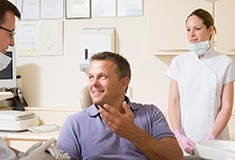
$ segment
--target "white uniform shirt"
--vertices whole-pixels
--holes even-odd
[[[189,52],[175,57],[172,62],[166,74],[170,78],[177,81],[180,97],[181,123],[182,130],[188,138],[189,137],[192,141],[197,142],[205,138],[211,131],[216,117],[221,107],[221,99],[222,89],[223,85],[230,82],[235,80],[235,67],[234,63],[230,57],[224,55],[214,51],[213,49],[209,49],[205,54],[203,58],[199,60],[198,56],[193,53]],[[229,139],[229,134],[227,126],[218,138],[219,139]]]

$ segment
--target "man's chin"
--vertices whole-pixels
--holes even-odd
[[[100,103],[101,102],[101,98],[99,97],[92,97],[92,101],[95,105],[95,103]]]

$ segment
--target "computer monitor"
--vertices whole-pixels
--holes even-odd
[[[11,62],[10,63],[6,68],[1,71],[0,72],[0,88],[4,88],[8,89],[17,87],[16,76],[16,56],[14,48],[10,48],[12,49],[8,49],[6,55],[12,58]]]

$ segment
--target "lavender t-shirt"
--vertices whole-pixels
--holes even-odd
[[[68,117],[64,123],[61,129],[58,139],[57,148],[62,150],[70,155],[73,160],[102,160],[110,159],[121,160],[131,159],[140,160],[146,160],[147,158],[130,142],[128,140],[118,136],[109,129],[102,120],[95,105],[93,105],[88,108],[80,112],[74,114]],[[134,113],[134,121],[137,126],[148,133],[155,138],[159,140],[165,137],[174,137],[174,135],[170,129],[166,120],[164,116],[160,110],[156,106],[152,105],[145,105],[134,103],[128,103]]]

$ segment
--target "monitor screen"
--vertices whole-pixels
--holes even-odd
[[[12,58],[11,62],[10,63],[6,68],[1,71],[0,72],[0,88],[6,88],[10,89],[11,88],[15,88],[17,86],[16,81],[16,71],[15,58],[16,60],[15,56],[14,49],[9,49],[6,54],[8,56]]]

